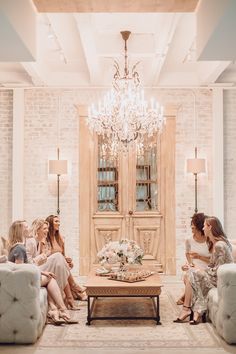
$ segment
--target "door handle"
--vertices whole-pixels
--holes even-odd
[[[133,211],[131,210],[129,210],[129,215],[133,215]]]

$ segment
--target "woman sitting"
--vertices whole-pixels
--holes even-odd
[[[46,287],[48,294],[48,298],[49,310],[47,315],[50,323],[57,325],[64,323],[78,323],[78,321],[71,320],[70,316],[63,301],[60,290],[57,283],[55,279],[55,275],[50,272],[41,271],[41,286]],[[21,263],[28,263],[27,255],[25,245],[25,240],[29,235],[29,231],[28,226],[25,220],[19,220],[14,222],[13,222],[9,229],[8,244],[9,251],[8,258],[9,261],[20,264]]]
[[[185,241],[185,247],[187,263],[182,267],[182,270],[188,269],[188,266],[194,267],[200,269],[205,269],[209,262],[210,258],[210,254],[206,240],[207,240],[203,230],[205,220],[207,216],[203,213],[195,213],[191,219],[191,223],[192,237],[187,238]],[[184,301],[184,295],[182,295],[178,301],[177,299],[177,304],[182,305]]]
[[[233,262],[232,254],[231,250],[232,248],[224,232],[220,221],[215,217],[207,217],[204,223],[204,233],[207,238],[208,247],[211,254],[210,262],[205,270],[196,269],[189,266],[185,276],[185,295],[183,308],[178,318],[173,322],[182,323],[190,316],[190,324],[195,324],[199,323],[200,319],[205,319],[205,315],[207,308],[206,298],[210,289],[217,286],[217,270],[220,265]]]
[[[46,246],[46,239],[48,231],[48,222],[43,219],[37,218],[39,219],[34,220],[29,233],[29,237],[26,238],[26,250],[29,263],[33,263],[40,267],[40,271],[48,271],[54,273],[58,284],[62,294],[66,296],[65,300],[67,304],[68,308],[76,310],[77,308],[74,304],[74,299],[72,295],[68,281],[70,275],[70,271],[68,265],[63,256],[59,251],[51,255]]]
[[[65,256],[65,248],[64,241],[59,231],[60,223],[58,216],[52,215],[51,215],[46,218],[46,220],[49,224],[49,228],[47,237],[47,241],[50,249],[51,254],[55,253],[56,252],[60,252],[64,256],[66,261],[68,264],[69,268],[73,268],[72,258]],[[73,297],[82,301],[86,301],[87,299],[86,288],[77,284],[76,283],[71,273],[68,279],[68,280]]]

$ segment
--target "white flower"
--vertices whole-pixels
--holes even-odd
[[[112,263],[120,262],[135,263],[141,263],[142,258],[144,254],[143,250],[137,245],[135,241],[126,239],[123,239],[119,241],[111,241],[104,246],[97,254],[99,260],[103,265],[105,262]]]

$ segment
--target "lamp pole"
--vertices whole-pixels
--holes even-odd
[[[60,181],[60,176],[58,173],[57,178],[57,213],[58,217],[60,213],[59,201],[59,197],[60,187],[59,189]]]
[[[197,173],[198,172],[194,173],[195,179],[195,213],[199,212],[198,211],[197,204]],[[197,159],[197,148],[195,145],[195,159]]]
[[[57,214],[59,217],[60,211],[59,203],[60,199],[59,201],[60,197],[59,198],[60,194],[60,174],[57,174]],[[57,148],[57,158],[59,161],[59,157],[60,151],[59,153],[59,148]]]
[[[198,211],[197,204],[197,173],[194,173],[195,179],[195,213],[199,212]]]

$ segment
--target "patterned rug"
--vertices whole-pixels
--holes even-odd
[[[73,317],[79,319],[79,324],[75,325],[66,325],[58,327],[47,325],[42,336],[37,344],[37,348],[44,347],[61,347],[94,348],[136,348],[140,349],[155,348],[216,348],[223,347],[220,338],[216,335],[212,326],[210,323],[199,324],[196,326],[191,326],[187,323],[183,324],[173,323],[173,319],[177,317],[181,308],[175,304],[175,299],[180,295],[180,285],[167,284],[163,287],[160,299],[160,313],[162,325],[156,325],[154,321],[150,320],[143,320],[93,321],[90,326],[86,326],[87,306],[86,302],[80,303],[80,311],[72,312]],[[124,316],[133,315],[149,315],[153,313],[153,308],[150,299],[127,298],[125,299],[101,299],[95,309],[97,315],[123,314]]]

